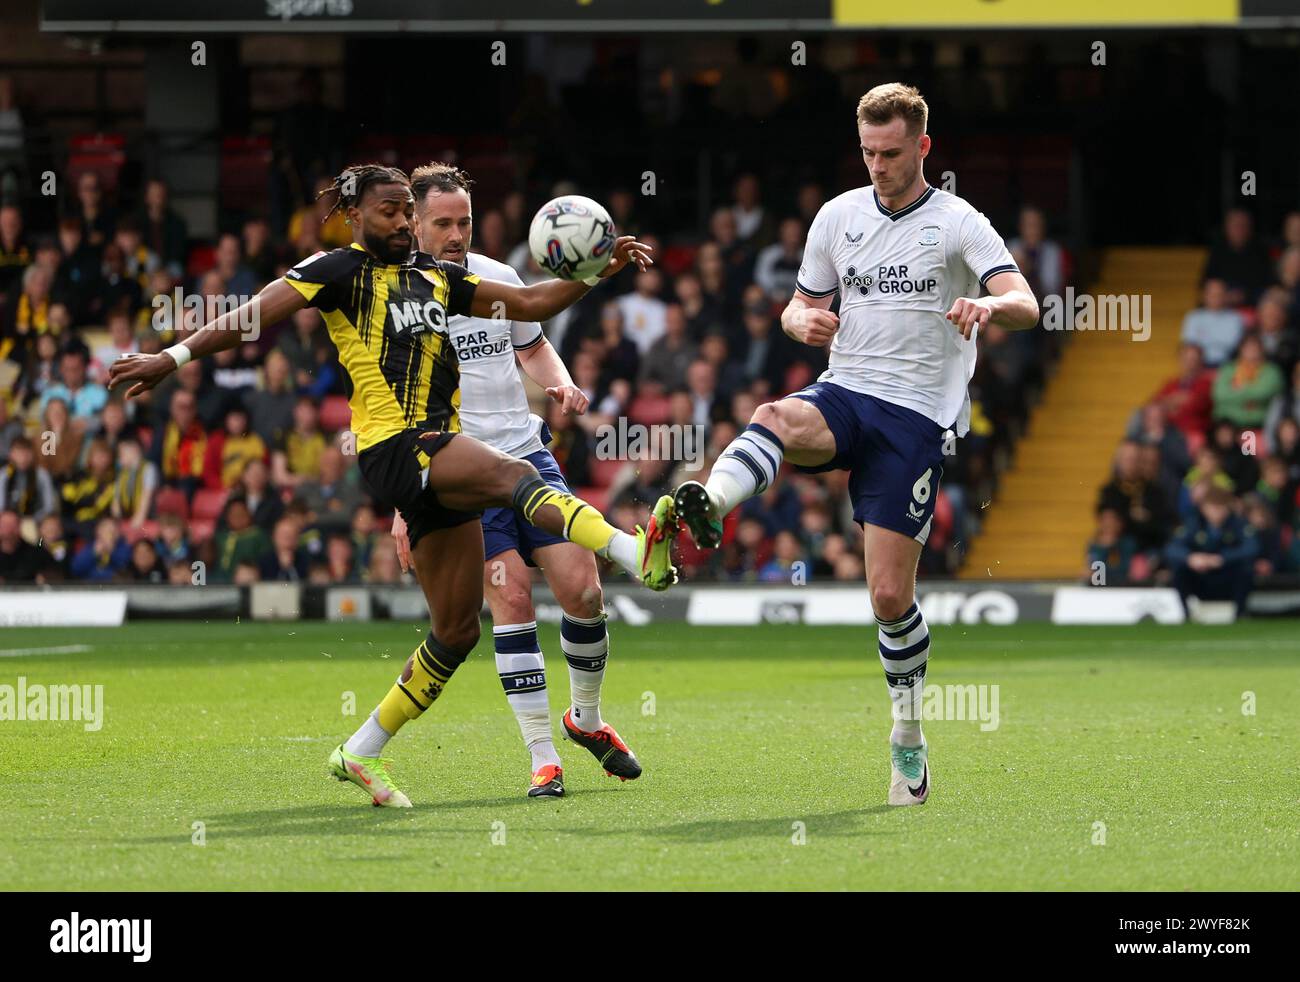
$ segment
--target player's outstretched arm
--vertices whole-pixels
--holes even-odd
[[[235,347],[243,341],[249,325],[273,324],[302,308],[307,302],[300,292],[278,278],[240,307],[226,313],[206,324],[181,344],[155,355],[137,354],[124,355],[109,366],[109,389],[128,383],[127,398],[133,398],[153,388],[186,361]],[[187,354],[176,349],[189,349]]]
[[[473,316],[485,318],[504,317],[519,321],[545,321],[569,307],[589,291],[593,284],[560,280],[551,280],[528,286],[520,286],[484,279],[476,287],[471,309]],[[634,262],[643,271],[653,264],[650,246],[639,242],[632,236],[622,236],[616,242],[610,262],[599,275],[600,279],[610,278],[630,262]]]
[[[1027,282],[1019,272],[1005,271],[989,278],[986,285],[990,295],[979,299],[958,298],[946,316],[957,328],[964,338],[969,339],[975,327],[983,327],[990,323],[1008,330],[1024,330],[1032,328],[1038,323],[1039,306]]]
[[[829,310],[835,294],[824,297],[812,297],[797,289],[781,316],[781,327],[788,336],[799,342],[817,347],[823,347],[831,341],[839,327],[839,317]]]
[[[588,407],[588,399],[581,389],[575,385],[567,368],[548,340],[543,337],[538,344],[517,353],[517,357],[526,375],[545,389],[547,395],[561,404],[562,413],[582,415]]]

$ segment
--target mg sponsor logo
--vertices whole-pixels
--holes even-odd
[[[445,307],[439,301],[433,299],[424,302],[409,300],[400,303],[391,301],[388,306],[394,333],[399,334],[409,328],[413,335],[430,330],[445,334],[447,320]]]

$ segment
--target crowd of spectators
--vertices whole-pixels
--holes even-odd
[[[124,352],[157,352],[204,322],[203,310],[252,294],[303,256],[351,241],[338,213],[323,222],[330,201],[302,192],[281,228],[255,214],[207,242],[192,238],[162,179],[147,179],[133,197],[120,187],[108,194],[95,171],[66,179],[71,192],[55,228],[28,228],[19,205],[5,200],[0,212],[0,581],[104,580],[190,583],[201,566],[205,582],[273,580],[393,582],[401,578],[384,513],[369,500],[347,440],[346,379],[317,312],[305,309],[236,348],[188,365],[137,401],[106,391],[107,366]],[[572,484],[625,529],[643,521],[647,504],[686,475],[704,479],[712,462],[762,402],[799,389],[824,370],[827,352],[792,342],[779,328],[779,313],[792,292],[807,226],[830,190],[815,183],[769,189],[758,174],[741,173],[699,234],[659,239],[638,210],[639,195],[616,187],[603,194],[619,228],[653,244],[660,261],[651,271],[623,274],[544,326],[593,407],[584,418],[565,418],[535,390],[534,406],[550,423],[556,453]],[[808,476],[788,472],[784,480],[728,517],[722,549],[704,556],[683,543],[687,576],[742,580],[789,580],[798,576],[858,580],[863,576],[861,532],[852,520],[845,473]],[[1041,331],[1010,334],[992,327],[981,336],[981,359],[972,386],[972,430],[949,457],[922,568],[943,574],[954,569],[998,468],[1050,360],[1054,338]],[[517,191],[497,201],[477,201],[475,249],[513,265],[528,283],[544,276],[527,254],[526,226],[533,204]],[[689,461],[602,459],[600,427],[620,421],[691,428],[703,437]],[[1010,246],[1037,291],[1059,286],[1068,272],[1065,252],[1048,238],[1042,212],[1025,208]],[[320,173],[306,187],[323,188],[329,179]]]
[[[1117,448],[1112,479],[1101,489],[1097,505],[1097,530],[1088,550],[1089,579],[1104,565],[1106,583],[1173,583],[1183,595],[1242,603],[1252,584],[1262,578],[1300,574],[1300,210],[1286,215],[1274,239],[1258,234],[1250,213],[1235,208],[1225,215],[1222,231],[1210,249],[1200,287],[1200,305],[1184,317],[1177,370],[1132,416],[1124,442]]]

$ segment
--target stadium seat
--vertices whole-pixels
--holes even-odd
[[[351,410],[347,399],[342,396],[332,395],[324,398],[320,408],[319,420],[321,429],[330,433],[349,429],[351,422]]]
[[[227,492],[223,490],[217,490],[204,488],[199,490],[194,494],[191,513],[194,521],[205,520],[214,520],[220,515],[225,503]]]
[[[190,249],[187,256],[186,265],[186,275],[193,280],[214,267],[216,262],[216,253],[214,245],[200,244]]]
[[[128,542],[133,545],[140,540],[152,540],[158,537],[159,522],[153,520],[145,520],[138,529],[129,523],[124,522],[122,526],[123,533]]]
[[[222,207],[230,211],[254,212],[264,207],[272,166],[272,151],[269,137],[260,135],[247,136],[229,136],[222,139],[220,162],[220,187]]]
[[[590,463],[591,476],[595,487],[607,489],[613,480],[628,462],[621,459],[607,459],[593,458]]]
[[[175,488],[161,488],[157,493],[154,503],[154,510],[157,515],[172,514],[184,521],[189,518],[189,501],[183,492]]]
[[[599,512],[605,513],[608,503],[608,492],[605,488],[590,486],[577,489],[576,494]]]
[[[197,519],[190,522],[188,526],[189,539],[191,543],[196,545],[206,541],[212,537],[215,531],[216,523],[213,519]]]
[[[645,425],[653,425],[667,423],[670,417],[670,400],[666,397],[643,395],[638,395],[629,406],[627,414],[630,421]]]
[[[119,175],[126,161],[124,136],[120,134],[95,134],[77,134],[70,137],[67,170],[68,178],[74,188],[77,180],[83,173],[93,172],[98,175],[101,187],[106,194],[117,190]]]

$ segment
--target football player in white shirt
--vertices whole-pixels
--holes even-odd
[[[641,764],[616,731],[601,718],[600,697],[609,645],[600,580],[593,556],[583,548],[520,521],[512,509],[490,508],[483,513],[484,591],[492,614],[497,671],[532,759],[529,797],[560,797],[564,793],[562,764],[553,742],[544,661],[537,634],[529,565],[539,566],[563,611],[560,642],[569,668],[572,702],[561,721],[567,737],[594,754],[607,774],[627,781],[641,776]],[[537,323],[456,315],[448,318],[448,332],[457,351],[460,371],[460,421],[464,432],[504,453],[532,463],[550,487],[570,492],[554,456],[545,448],[551,437],[542,419],[532,414],[515,362],[568,412],[583,414],[589,404]],[[469,251],[472,233],[472,208],[468,176],[450,164],[434,163],[413,170],[411,177],[419,250],[441,260],[461,264],[485,279],[521,284],[518,273],[506,264]],[[405,527],[398,514],[392,530],[404,569],[410,556]]]
[[[849,469],[855,520],[864,527],[866,576],[878,628],[878,647],[892,702],[890,805],[921,804],[929,797],[931,778],[919,710],[930,645],[928,629],[915,600],[916,568],[929,529],[942,469],[944,432],[967,433],[970,409],[967,386],[974,369],[978,329],[990,323],[1012,330],[1033,328],[1039,319],[1037,301],[991,224],[962,199],[926,184],[922,164],[932,144],[926,132],[929,108],[916,88],[893,82],[873,88],[858,102],[857,129],[871,185],[849,191],[823,205],[810,228],[793,298],[782,315],[782,329],[798,342],[830,349],[829,368],[814,385],[757,409],[748,428],[726,448],[704,485],[688,481],[675,490],[675,512],[701,547],[716,547],[721,540],[723,517],[745,499],[762,493],[776,480],[783,458],[804,472]],[[838,292],[839,315],[828,310]]]

